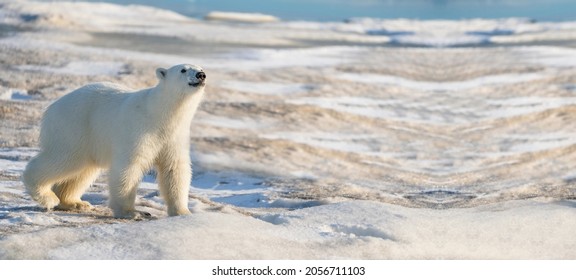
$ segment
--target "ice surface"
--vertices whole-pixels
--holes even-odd
[[[74,61],[69,63],[62,67],[57,67],[38,65],[26,65],[16,66],[20,69],[26,71],[39,71],[70,75],[103,75],[114,76],[118,74],[121,70],[124,64],[120,62],[92,62],[78,61]]]
[[[576,255],[574,185],[576,113],[574,51],[570,48],[576,36],[574,22],[537,23],[522,19],[439,21],[353,19],[347,22],[279,22],[248,24],[198,21],[154,8],[96,3],[46,3],[0,0],[0,22],[19,27],[0,39],[0,121],[0,259],[475,259],[573,259]],[[30,198],[20,180],[26,164],[38,151],[38,130],[43,110],[56,98],[85,83],[106,80],[142,89],[157,83],[153,69],[186,62],[204,66],[208,74],[207,94],[190,130],[194,176],[190,188],[190,217],[168,217],[153,172],[146,174],[137,191],[136,210],[152,214],[137,220],[114,220],[107,205],[106,173],[81,197],[95,207],[88,211],[45,211]]]
[[[196,122],[200,123],[220,127],[230,128],[248,130],[257,130],[263,128],[270,125],[270,124],[264,121],[255,120],[248,117],[236,118],[232,118],[217,116],[208,116]]]
[[[426,82],[409,80],[404,78],[391,76],[364,73],[360,74],[352,73],[343,73],[335,76],[343,79],[356,82],[371,83],[394,86],[400,86],[418,90],[441,91],[459,91],[486,86],[511,84],[524,82],[543,78],[547,76],[540,73],[514,74],[508,74],[485,76],[465,81],[443,82]]]
[[[232,53],[224,57],[229,61],[223,65],[237,69],[249,71],[259,69],[290,67],[302,67],[306,66],[319,67],[324,67],[336,65],[343,63],[349,60],[357,53],[361,50],[356,47],[340,46],[331,46],[327,47],[319,47],[300,49],[277,50],[273,49],[251,49],[239,52]]]
[[[572,105],[576,104],[576,97],[515,97],[517,98],[512,98],[488,100],[487,103],[491,105],[495,105],[500,108],[486,112],[486,116],[496,117],[507,117],[526,114],[536,112]]]
[[[394,44],[439,47],[478,45],[497,43],[527,43],[538,41],[573,38],[576,36],[572,31],[576,26],[575,22],[562,22],[558,23],[546,22],[538,23],[522,18],[511,18],[494,20],[486,19],[475,19],[455,21],[443,20],[430,20],[424,21],[405,19],[352,18],[345,23],[327,23],[299,22],[285,23],[288,27],[304,29],[321,30],[365,34],[371,36],[389,38],[389,42]]]
[[[280,133],[260,135],[260,137],[270,139],[286,139],[292,141],[306,144],[323,148],[331,149],[348,152],[363,153],[368,153],[373,151],[369,144],[370,140],[379,137],[375,135],[356,135],[342,134],[320,133],[309,133],[285,132]]]
[[[257,82],[259,83],[244,81],[224,81],[219,85],[225,88],[242,91],[261,94],[266,95],[279,95],[281,96],[295,94],[305,92],[313,88],[313,85],[299,84],[285,84],[266,82]]]
[[[545,203],[528,201],[483,207],[476,209],[452,210],[445,212],[430,212],[371,202],[357,201],[301,209],[283,214],[268,214],[257,219],[240,215],[220,213],[203,213],[185,217],[167,218],[149,222],[96,225],[80,228],[55,228],[29,234],[13,235],[0,240],[0,257],[12,259],[260,259],[381,259],[394,258],[398,259],[427,258],[429,252],[435,252],[436,258],[449,259],[505,259],[509,258],[522,259],[571,258],[576,245],[568,229],[574,227],[574,204]],[[449,225],[440,222],[445,215],[451,216]],[[27,244],[34,244],[34,250],[28,250]],[[474,220],[475,226],[470,227],[469,220]]]
[[[232,12],[212,11],[205,16],[205,19],[210,20],[226,21],[241,22],[249,22],[253,23],[264,22],[275,22],[280,20],[278,18],[270,15],[261,14],[257,13],[242,13]]]
[[[380,100],[371,98],[357,97],[334,97],[330,98],[320,97],[305,97],[289,100],[288,102],[296,104],[307,104],[337,110],[369,117],[380,118],[392,117],[396,116],[393,110],[387,110],[383,107],[387,105],[391,105],[400,103],[400,101],[386,100]]]
[[[533,47],[520,47],[515,50],[523,55],[528,57],[533,63],[547,65],[545,66],[560,67],[574,67],[576,64],[576,52],[573,48],[569,48],[556,46],[537,46]]]
[[[10,89],[5,89],[0,87],[0,100],[29,100],[33,98],[33,97],[28,94],[26,90],[9,88]]]

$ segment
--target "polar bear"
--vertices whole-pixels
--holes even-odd
[[[79,198],[96,178],[102,168],[109,168],[109,204],[115,218],[132,218],[136,216],[135,207],[136,189],[145,173],[153,167],[157,170],[160,193],[166,204],[170,216],[189,214],[188,195],[192,172],[189,150],[190,124],[204,94],[206,75],[201,67],[184,64],[174,66],[168,69],[159,68],[155,71],[159,81],[155,87],[135,91],[113,83],[99,83],[86,85],[62,97],[47,108],[42,120],[40,136],[41,152],[28,163],[23,175],[23,182],[32,198],[44,207],[65,210],[90,208],[90,204]]]

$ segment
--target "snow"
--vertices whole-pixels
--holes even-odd
[[[34,29],[1,38],[2,60],[0,107],[0,259],[542,259],[575,259],[576,208],[574,183],[574,104],[574,49],[558,46],[506,45],[554,40],[574,41],[576,23],[535,23],[522,19],[442,21],[353,19],[348,22],[274,22],[246,24],[198,21],[155,8],[98,3],[10,1],[0,0],[0,22]],[[146,215],[134,220],[113,219],[107,205],[106,173],[82,196],[95,207],[83,212],[44,211],[25,192],[20,177],[28,161],[38,152],[36,140],[42,111],[53,100],[78,84],[105,79],[143,88],[156,82],[153,68],[187,61],[202,65],[209,75],[206,99],[195,118],[191,136],[194,177],[190,187],[190,216],[168,218],[153,172],[146,175],[138,188],[136,210]],[[123,40],[137,37],[158,45],[144,50],[97,45],[90,37],[98,32],[120,34]],[[451,46],[494,44],[497,48],[455,48]],[[437,66],[446,76],[437,75]]]
[[[342,73],[335,76],[346,80],[364,83],[372,83],[386,85],[400,86],[413,89],[435,91],[459,91],[486,86],[493,86],[520,83],[544,78],[548,76],[543,73],[508,74],[496,75],[490,75],[463,81],[443,82],[431,82],[415,81],[399,77],[383,75],[362,73]]]
[[[351,113],[369,117],[380,118],[394,117],[397,116],[393,110],[388,110],[383,106],[398,104],[402,101],[386,100],[380,100],[372,98],[358,97],[333,97],[329,98],[321,97],[303,97],[294,99],[288,101],[289,103],[298,104],[314,105],[322,107]]]
[[[487,104],[495,106],[499,108],[486,112],[486,115],[494,118],[515,116],[529,114],[527,113],[539,112],[555,108],[559,108],[576,104],[576,97],[515,97],[517,98],[496,99],[488,100]]]
[[[231,12],[213,11],[208,13],[205,17],[205,19],[210,20],[224,21],[243,22],[257,23],[268,22],[275,22],[280,20],[276,17],[272,16],[258,13],[245,13]]]
[[[10,88],[6,89],[2,87],[0,87],[0,100],[29,100],[33,98],[33,97],[28,94],[26,90]]]
[[[239,129],[248,130],[256,130],[264,128],[270,125],[270,123],[246,117],[238,118],[231,118],[219,116],[209,116],[197,121],[198,123],[227,128]]]
[[[229,80],[221,83],[220,86],[230,89],[235,90],[245,91],[265,95],[276,95],[283,96],[295,94],[308,91],[314,87],[313,85],[301,84],[286,84],[267,82],[257,82],[259,83],[244,81],[239,81]]]
[[[576,64],[576,51],[572,48],[561,47],[555,46],[537,46],[529,48],[523,47],[516,48],[516,52],[528,57],[533,63],[543,65],[554,67],[574,67]]]
[[[228,208],[193,207],[195,214],[182,217],[165,217],[155,220],[136,222],[116,221],[110,218],[98,218],[105,223],[88,223],[80,227],[58,227],[62,223],[86,223],[92,214],[57,212],[39,212],[30,206],[2,207],[0,225],[7,227],[22,225],[47,227],[43,230],[5,236],[0,241],[0,259],[343,259],[414,259],[429,258],[429,252],[434,252],[434,257],[444,259],[522,259],[573,258],[576,243],[572,237],[576,222],[575,202],[536,199],[493,204],[467,209],[432,210],[407,208],[400,206],[368,201],[319,201],[271,198],[272,189],[263,185],[262,179],[237,173],[201,173],[194,178],[192,191],[194,195],[208,197],[216,203],[243,208],[266,208],[297,209],[292,211],[266,212],[250,215]],[[3,149],[1,153],[0,170],[22,171],[26,159],[34,154],[34,150]],[[24,196],[20,182],[9,181],[0,184],[0,193]],[[154,206],[154,196],[140,197],[140,205]],[[143,183],[144,188],[156,189],[155,184]],[[92,193],[93,204],[97,197]],[[470,228],[470,220],[476,221]]]
[[[69,75],[105,75],[114,76],[118,74],[121,70],[124,64],[120,62],[93,62],[77,61],[73,61],[61,67],[56,67],[40,65],[25,65],[15,66],[18,68],[25,71],[38,71]]]
[[[351,46],[330,46],[326,47],[319,47],[299,49],[288,49],[284,50],[268,49],[252,49],[230,54],[224,57],[228,62],[220,63],[219,67],[224,67],[226,66],[247,71],[261,69],[272,68],[295,67],[311,66],[319,68],[343,63],[354,57],[354,55],[360,51],[359,47]]]
[[[558,39],[574,39],[576,36],[573,31],[576,26],[576,22],[546,22],[538,23],[522,18],[510,18],[493,20],[489,19],[474,19],[454,21],[444,20],[429,20],[423,21],[406,19],[353,18],[344,23],[290,22],[284,24],[292,28],[319,30],[329,30],[341,32],[364,34],[371,36],[388,38],[392,44],[425,46],[441,48],[457,46],[480,45],[496,43],[526,43]]]
[[[129,24],[143,28],[156,27],[160,22],[156,19],[161,18],[166,22],[184,22],[192,20],[177,13],[145,6],[137,5],[122,6],[108,3],[84,3],[62,2],[57,3],[51,2],[34,2],[31,6],[30,2],[26,2],[2,1],[6,4],[22,13],[21,14],[9,12],[4,20],[9,22],[18,21],[31,22],[38,21],[47,24],[70,28],[105,29]]]
[[[347,152],[362,153],[368,153],[373,151],[369,144],[371,139],[378,139],[379,137],[375,135],[352,135],[344,134],[322,133],[309,133],[287,132],[281,132],[283,133],[265,134],[259,136],[268,139],[285,139],[296,142],[324,148]]]
[[[488,19],[473,19],[456,21],[440,20],[432,20],[422,21],[407,19],[352,18],[344,22],[283,22],[273,16],[261,14],[214,11],[208,13],[207,19],[230,21],[252,22],[265,27],[255,34],[252,28],[237,28],[231,33],[229,27],[202,23],[175,13],[154,8],[137,5],[122,6],[104,3],[56,3],[36,2],[33,6],[5,0],[13,10],[6,11],[1,21],[8,23],[22,23],[39,22],[71,29],[81,29],[95,31],[109,31],[154,34],[180,37],[209,36],[215,41],[232,39],[236,42],[256,42],[267,43],[262,39],[268,36],[267,45],[273,45],[277,43],[292,44],[291,39],[313,40],[318,39],[333,39],[345,41],[383,43],[436,47],[446,47],[491,44],[503,44],[575,39],[576,22],[534,22],[526,18]],[[177,28],[183,24],[191,24],[193,28],[185,29]],[[15,10],[28,16],[23,18]]]
[[[402,259],[427,258],[427,252],[436,252],[436,258],[457,259],[489,259],[526,258],[539,259],[572,257],[576,245],[573,241],[572,232],[566,229],[575,227],[574,202],[549,204],[535,201],[516,202],[506,205],[495,205],[472,209],[459,209],[440,212],[411,209],[371,202],[358,201],[338,203],[301,209],[282,214],[269,214],[256,218],[226,213],[200,213],[185,217],[166,218],[153,221],[131,224],[95,225],[82,228],[53,228],[34,233],[10,236],[0,241],[0,257],[6,259],[336,259],[347,258],[376,259],[389,258]],[[451,217],[448,224],[439,222],[447,215]],[[34,244],[35,250],[26,250],[26,244]],[[469,224],[470,218],[476,222],[472,228]],[[555,252],[551,256],[545,252]]]

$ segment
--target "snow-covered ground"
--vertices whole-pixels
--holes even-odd
[[[123,6],[99,3],[14,1],[0,0],[0,259],[572,259],[576,258],[576,55],[576,22],[538,23],[521,19],[442,21],[355,19],[344,22],[268,22],[254,23],[238,22],[193,20],[175,13],[142,6]],[[145,177],[138,190],[137,209],[152,214],[137,220],[113,220],[107,206],[106,173],[82,197],[95,207],[87,212],[44,211],[26,194],[20,178],[27,161],[37,153],[39,125],[43,109],[60,96],[88,82],[111,81],[137,88],[155,85],[154,69],[182,63],[201,64],[208,74],[207,96],[193,123],[191,142],[194,173],[190,196],[191,217],[167,217],[152,172]]]

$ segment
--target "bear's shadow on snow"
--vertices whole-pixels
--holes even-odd
[[[571,197],[566,200],[562,200],[562,201],[555,202],[555,204],[568,207],[575,208],[576,208],[576,197]]]
[[[104,193],[99,193],[87,192],[82,196],[81,200],[88,202],[93,206],[91,210],[67,211],[58,211],[62,213],[67,213],[75,215],[79,215],[86,214],[84,215],[102,219],[110,219],[117,220],[112,217],[112,213],[108,206],[108,195]],[[147,220],[156,219],[159,218],[146,211],[136,209],[136,217],[132,220]],[[160,192],[152,190],[138,190],[138,196],[143,198],[148,199],[158,196]],[[150,207],[152,206],[146,205],[140,205],[137,200],[136,206],[138,209],[138,206]],[[94,213],[101,215],[102,216],[95,216]]]
[[[19,206],[15,207],[0,207],[0,215],[15,212],[45,212],[47,211],[43,208],[39,206]],[[4,216],[0,216],[0,220],[2,217]]]
[[[99,205],[106,205],[108,198],[108,196],[104,194],[98,193],[92,193],[86,192],[88,193],[83,194],[81,198],[84,201],[88,202],[94,206]]]
[[[26,215],[26,216],[40,214],[49,214],[64,218],[65,217],[89,218],[101,220],[114,220],[112,214],[110,210],[106,208],[97,206],[93,207],[89,210],[73,210],[69,211],[59,210],[48,210],[45,208],[38,206],[18,206],[14,207],[0,207],[0,219],[11,219],[14,217],[13,214],[18,213]]]

